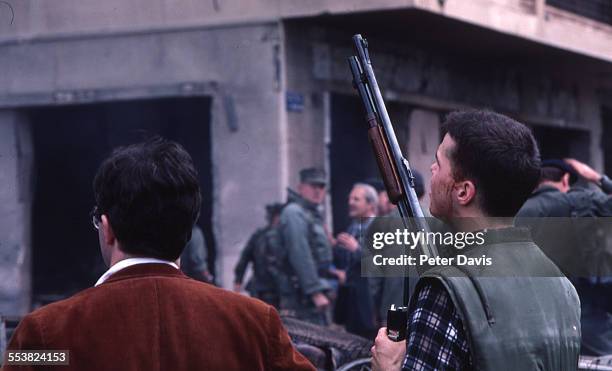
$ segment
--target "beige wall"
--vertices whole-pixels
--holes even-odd
[[[606,60],[612,62],[612,27],[546,6],[544,0],[474,0],[466,1],[446,0],[381,0],[377,1],[355,0],[322,0],[314,1],[292,0],[215,0],[206,1],[192,0],[129,0],[110,0],[102,2],[90,0],[57,0],[50,2],[30,0],[8,1],[13,6],[14,18],[11,24],[11,11],[6,5],[0,5],[0,41],[39,39],[51,39],[60,37],[79,37],[84,33],[104,35],[110,33],[118,33],[220,26],[260,23],[295,17],[306,17],[324,14],[341,14],[370,11],[415,8],[545,44]]]

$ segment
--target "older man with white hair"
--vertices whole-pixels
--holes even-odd
[[[349,195],[349,216],[353,219],[346,232],[338,234],[337,241],[336,257],[342,261],[341,268],[346,268],[346,283],[340,290],[338,303],[335,312],[336,321],[345,324],[347,331],[373,339],[376,333],[376,325],[374,321],[374,308],[367,277],[362,277],[360,272],[362,251],[359,240],[365,233],[376,215],[378,204],[378,194],[372,186],[364,183],[355,183]]]

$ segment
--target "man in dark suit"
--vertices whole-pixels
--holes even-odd
[[[176,263],[191,234],[192,227],[199,214],[201,199],[196,170],[188,153],[178,144],[158,138],[146,142],[116,149],[102,164],[94,180],[96,207],[93,213],[93,221],[98,233],[102,256],[110,268],[98,281],[96,285],[68,299],[51,304],[35,311],[24,317],[11,340],[8,350],[69,350],[69,365],[64,370],[313,370],[312,365],[294,349],[275,309],[259,301],[235,294],[189,278],[181,273]],[[5,370],[28,369],[33,366],[5,365]]]

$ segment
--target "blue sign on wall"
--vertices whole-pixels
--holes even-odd
[[[287,111],[292,112],[302,112],[304,108],[304,98],[303,94],[295,92],[289,92],[289,90],[286,94],[286,106]]]

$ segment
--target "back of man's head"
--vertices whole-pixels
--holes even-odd
[[[562,159],[548,159],[543,161],[540,174],[540,185],[552,185],[564,193],[568,191],[571,185],[575,183],[578,178],[578,175],[573,167]]]
[[[477,200],[481,208],[486,215],[497,217],[513,217],[536,186],[540,175],[540,159],[539,150],[530,129],[509,117],[489,111],[460,111],[448,115],[442,128],[457,144],[449,155],[452,163],[454,180],[468,179],[473,181],[477,190]]]
[[[93,185],[96,203],[100,214],[106,215],[123,252],[138,256],[153,257],[168,260],[177,260],[190,237],[193,224],[199,215],[201,198],[197,172],[190,156],[180,144],[157,137],[140,143],[118,148],[102,163],[95,177]]]
[[[567,173],[558,168],[554,167],[542,167],[540,177],[540,182],[548,181],[555,182],[561,182],[563,175]]]

